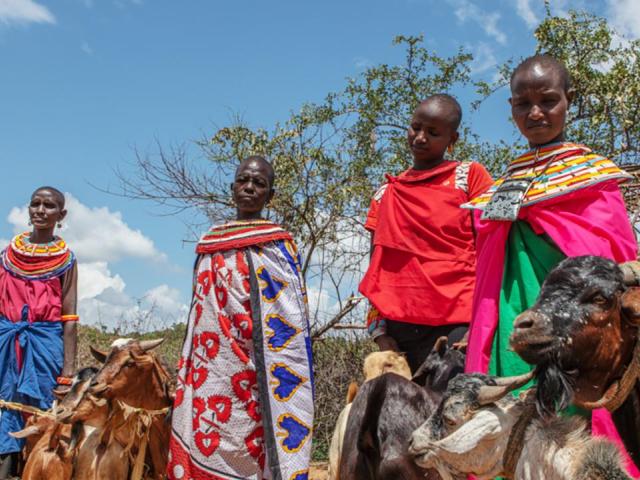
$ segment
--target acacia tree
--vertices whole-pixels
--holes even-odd
[[[304,105],[287,120],[268,129],[253,129],[239,122],[220,129],[209,137],[197,142],[197,147],[206,159],[206,168],[196,168],[184,148],[165,149],[159,146],[155,155],[136,155],[136,177],[120,175],[124,195],[135,198],[151,199],[177,211],[195,208],[214,222],[232,216],[228,186],[239,159],[255,154],[263,154],[273,162],[277,178],[277,194],[268,211],[270,218],[285,225],[294,235],[305,258],[303,271],[312,290],[330,292],[329,302],[322,294],[310,306],[317,329],[349,317],[360,299],[354,292],[368,254],[369,243],[362,228],[363,218],[373,192],[384,181],[383,172],[399,172],[411,164],[405,137],[412,111],[420,100],[434,93],[444,92],[472,84],[470,77],[471,55],[461,50],[451,57],[443,58],[425,48],[422,37],[399,36],[393,42],[405,51],[404,61],[399,65],[382,64],[368,68],[360,75],[349,80],[342,91],[329,94],[322,103]],[[461,143],[458,157],[486,155],[491,147],[472,140]]]
[[[205,162],[198,169],[187,147],[166,149],[159,146],[155,155],[136,155],[136,177],[121,176],[123,194],[135,198],[151,199],[177,211],[191,209],[205,214],[210,221],[218,222],[232,215],[228,186],[239,159],[254,154],[266,155],[273,163],[276,173],[278,194],[268,210],[270,218],[285,225],[295,236],[305,259],[303,271],[312,290],[325,292],[325,296],[317,295],[311,309],[317,328],[362,313],[353,311],[360,298],[353,294],[366,262],[369,245],[361,225],[372,194],[383,181],[384,172],[398,173],[411,163],[405,135],[412,111],[420,100],[432,94],[464,88],[475,89],[478,94],[470,108],[476,108],[482,100],[507,84],[515,59],[499,66],[500,80],[491,84],[471,80],[470,74],[471,55],[462,49],[450,57],[444,58],[425,48],[422,37],[398,36],[393,43],[404,50],[404,60],[398,65],[381,64],[368,68],[359,75],[348,80],[342,90],[327,95],[322,103],[305,105],[283,122],[268,128],[251,128],[239,121],[220,129],[195,144]],[[552,54],[567,63],[577,94],[568,116],[568,137],[619,161],[636,162],[640,148],[639,64],[640,42],[621,39],[602,18],[583,12],[570,12],[567,17],[553,17],[548,9],[547,16],[535,32],[538,51]],[[496,174],[514,153],[514,146],[504,142],[492,144],[480,140],[467,125],[463,125],[461,139],[456,147],[455,158],[480,161]]]

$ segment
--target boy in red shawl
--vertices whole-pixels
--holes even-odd
[[[395,178],[387,174],[388,182],[379,189],[372,200],[365,227],[372,234],[372,253],[370,265],[360,285],[360,291],[372,303],[367,322],[369,331],[381,350],[397,350],[405,352],[411,369],[415,373],[439,336],[448,336],[450,344],[462,340],[468,329],[475,281],[475,246],[471,214],[459,206],[486,191],[493,182],[489,174],[479,163],[444,160],[445,151],[451,152],[459,137],[458,130],[462,116],[461,107],[453,97],[438,93],[421,102],[413,115],[407,136],[414,160],[413,166]]]

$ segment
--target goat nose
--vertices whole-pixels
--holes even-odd
[[[536,319],[536,315],[528,312],[524,312],[515,319],[514,325],[514,329],[524,330],[532,328],[535,324]]]

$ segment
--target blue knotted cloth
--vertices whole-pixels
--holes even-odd
[[[36,407],[45,410],[50,408],[54,399],[53,390],[57,384],[57,378],[62,369],[64,356],[63,335],[63,321],[50,321],[28,322],[28,308],[26,305],[22,313],[22,321],[12,322],[0,314],[0,399]],[[0,409],[0,454],[19,452],[22,448],[24,441],[12,437],[8,433],[21,430],[24,426],[24,420],[21,412],[4,409]],[[16,338],[20,346],[22,354],[22,369],[18,368],[16,348]]]

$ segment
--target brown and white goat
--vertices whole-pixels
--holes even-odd
[[[525,361],[536,366],[537,396],[539,409],[549,414],[572,403],[588,409],[603,407],[613,410],[613,419],[628,452],[636,464],[640,464],[640,384],[637,380],[640,348],[638,341],[638,326],[640,322],[640,288],[633,287],[634,279],[624,272],[633,264],[620,266],[608,259],[592,256],[567,258],[550,272],[543,284],[536,303],[515,320],[510,345]]]

